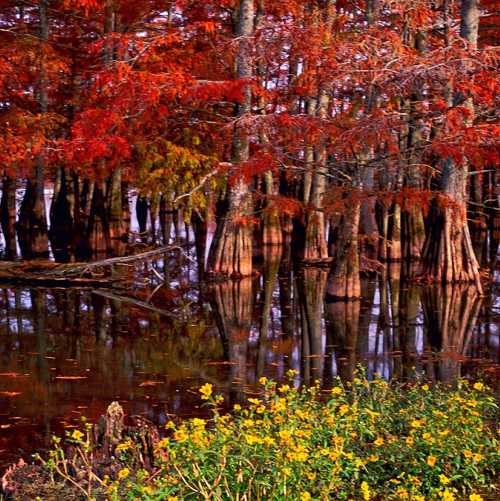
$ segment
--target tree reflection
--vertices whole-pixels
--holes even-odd
[[[477,322],[482,300],[475,287],[465,284],[452,284],[444,286],[436,287],[427,287],[422,290],[421,297],[425,319],[425,326],[428,341],[433,350],[439,352],[440,357],[436,369],[435,378],[448,383],[453,383],[461,374],[461,364],[464,360],[469,350],[471,341]]]
[[[227,281],[214,285],[211,290],[212,294],[211,302],[216,323],[223,343],[226,359],[230,365],[230,381],[237,392],[242,391],[247,383],[247,371],[249,336],[252,324],[252,318],[254,299],[253,283],[251,278],[246,278],[238,281]]]
[[[315,380],[323,378],[324,356],[324,347],[322,331],[323,305],[326,292],[326,285],[328,277],[328,272],[322,269],[309,268],[305,268],[297,277],[296,283],[297,287],[300,318],[300,323],[302,346],[302,379],[305,384],[312,384]]]

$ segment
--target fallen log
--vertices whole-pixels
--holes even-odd
[[[17,283],[34,283],[38,285],[55,286],[69,286],[73,285],[94,287],[105,286],[118,281],[111,273],[114,266],[148,260],[175,250],[181,250],[180,246],[166,246],[140,253],[121,257],[117,257],[91,262],[69,263],[57,263],[47,260],[4,262],[0,261],[0,282]]]

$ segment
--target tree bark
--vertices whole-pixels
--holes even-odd
[[[253,204],[249,184],[238,174],[237,170],[241,164],[249,159],[249,134],[236,123],[233,139],[233,159],[236,181],[228,187],[228,208],[226,214],[217,223],[221,228],[213,242],[213,257],[210,261],[210,271],[219,275],[244,277],[252,274],[252,218]],[[237,28],[235,34],[239,41],[238,51],[236,59],[236,79],[250,81],[253,73],[253,64],[250,38],[254,30],[254,0],[240,0]],[[242,117],[251,112],[252,95],[250,86],[247,82],[244,88],[244,98],[242,104],[238,105],[237,117]]]
[[[32,178],[28,179],[25,193],[20,210],[18,226],[20,234],[20,242],[26,256],[44,255],[48,254],[48,242],[47,221],[44,191],[46,158],[43,150],[36,156],[36,164]],[[40,112],[42,116],[48,113],[48,92],[46,47],[49,39],[48,0],[40,0],[38,4],[39,21],[40,25],[39,38],[41,47],[39,77],[37,89],[37,98]]]
[[[5,250],[6,258],[10,260],[14,260],[17,254],[16,245],[16,236],[15,232],[16,216],[16,181],[11,177],[6,175],[3,180],[2,189],[2,196],[0,204],[0,220],[1,226],[4,236],[6,248]]]
[[[425,244],[423,262],[423,269],[424,273],[444,283],[465,282],[474,282],[481,294],[482,292],[478,262],[474,252],[467,220],[466,206],[467,200],[467,181],[469,169],[467,159],[457,165],[453,158],[448,158],[443,163],[441,178],[441,191],[446,197],[446,202],[444,207],[437,203],[434,204],[432,218],[433,223]],[[471,50],[477,49],[477,36],[479,21],[478,0],[462,0],[460,34],[469,44]],[[455,94],[454,101],[464,101],[472,117],[474,112],[472,97]],[[474,118],[469,119],[471,125]]]
[[[360,201],[354,199],[346,203],[346,207],[340,229],[333,271],[329,281],[328,290],[328,295],[335,299],[353,299],[361,297],[360,272],[359,260],[360,262],[358,238],[360,214]]]

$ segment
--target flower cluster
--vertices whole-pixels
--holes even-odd
[[[260,380],[261,394],[248,399],[245,405],[235,404],[231,414],[222,414],[220,410],[221,396],[214,395],[212,385],[206,384],[199,391],[212,409],[212,420],[194,419],[168,425],[170,436],[160,442],[158,448],[159,474],[147,485],[127,479],[126,489],[132,499],[288,499],[295,500],[330,499],[445,500],[466,499],[477,501],[482,499],[480,492],[487,491],[498,465],[497,440],[489,424],[498,408],[484,383],[469,384],[463,380],[456,389],[417,384],[409,388],[390,384],[381,379],[368,381],[362,374],[344,385],[339,379],[326,396],[318,385],[305,389],[296,389],[290,384],[279,385],[264,378]]]

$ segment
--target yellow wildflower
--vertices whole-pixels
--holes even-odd
[[[456,498],[455,497],[453,493],[447,489],[441,494],[443,501],[455,501]]]
[[[116,447],[116,451],[119,452],[124,452],[131,448],[131,444],[130,441],[126,441],[126,442],[121,443]]]
[[[349,406],[346,404],[344,404],[340,406],[339,411],[340,416],[344,416],[349,410]]]
[[[170,441],[168,438],[164,438],[158,442],[157,447],[161,449],[167,448],[169,445]]]
[[[245,437],[246,442],[250,445],[263,443],[263,439],[262,439],[256,435],[250,434],[246,434]]]
[[[421,495],[415,495],[412,497],[413,501],[425,501],[425,497]]]
[[[255,398],[248,398],[248,402],[253,404],[258,405],[261,403],[259,399]]]
[[[275,443],[275,442],[274,438],[267,436],[263,439],[265,445],[268,446],[274,445]]]
[[[234,411],[240,411],[241,409],[241,405],[239,404],[235,404],[233,407]]]
[[[290,391],[290,386],[288,385],[282,385],[279,389],[280,392],[285,393],[289,391]]]
[[[366,481],[363,481],[361,484],[361,490],[362,496],[365,501],[369,501],[371,496],[369,487]]]
[[[209,384],[211,383],[206,383],[199,389],[199,393],[200,392],[202,396],[200,397],[204,400],[208,400],[212,394],[213,389],[213,385]]]
[[[308,472],[307,475],[308,479],[312,481],[316,479],[316,473],[314,472]]]
[[[410,446],[412,446],[414,444],[414,440],[413,437],[409,436],[405,439],[406,444]]]
[[[409,497],[408,491],[404,488],[402,487],[398,487],[398,490],[397,488],[396,493],[399,497],[399,499],[408,499]]]
[[[342,388],[337,386],[338,387],[331,388],[333,389],[331,391],[332,395],[341,395],[343,393],[343,389]]]
[[[474,454],[469,450],[464,450],[463,452],[464,456],[468,459],[472,458]]]
[[[447,478],[444,474],[440,474],[439,477],[440,483],[444,485],[447,485],[449,482],[450,481],[448,477]]]
[[[378,437],[374,442],[374,446],[375,445],[378,447],[382,446],[384,443],[384,439],[382,437]]]
[[[423,422],[423,420],[416,419],[411,422],[411,427],[416,428],[418,428],[422,426]]]
[[[485,389],[485,385],[484,384],[480,382],[476,382],[473,386],[474,389],[478,391],[483,391]]]
[[[368,460],[371,462],[375,462],[379,460],[378,456],[374,455],[370,455],[368,458]]]
[[[167,422],[165,426],[166,429],[174,429],[175,427],[175,423],[171,420]]]
[[[428,384],[424,384],[421,388],[423,389],[421,390],[428,391],[429,391],[429,386]]]
[[[473,456],[473,460],[477,462],[481,461],[482,459],[482,455],[478,453],[475,453]]]
[[[252,419],[244,419],[242,423],[243,427],[248,428],[249,428],[253,427],[255,423],[254,422]]]
[[[259,379],[259,383],[262,385],[266,385],[268,383],[268,379],[266,377],[262,377]]]
[[[71,435],[71,438],[75,440],[79,441],[83,438],[84,434],[80,431],[78,430],[74,430]]]
[[[175,440],[181,443],[187,440],[188,439],[188,435],[187,434],[184,430],[180,429],[174,433],[174,436]]]
[[[483,501],[483,497],[477,494],[473,493],[469,495],[469,501]]]
[[[192,421],[193,426],[197,428],[204,428],[206,424],[206,421],[203,419],[198,418],[194,418]]]
[[[122,468],[118,473],[118,479],[124,479],[128,477],[130,473],[129,469],[127,468]]]
[[[305,491],[307,492],[302,492],[300,496],[300,501],[309,501],[311,500],[311,496],[309,492]]]
[[[178,497],[176,496],[172,496],[168,497],[167,501],[178,501]]]
[[[430,467],[434,467],[437,461],[437,458],[435,456],[429,455],[427,458],[427,463]]]
[[[261,405],[256,408],[256,412],[259,414],[263,414],[264,413],[266,408],[265,407],[264,405]]]

